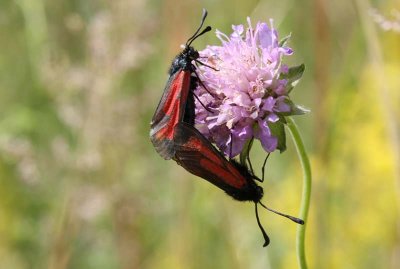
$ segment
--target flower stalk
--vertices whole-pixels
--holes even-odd
[[[299,225],[297,229],[296,245],[297,257],[300,269],[308,269],[307,265],[305,249],[305,235],[307,224],[308,215],[310,203],[311,190],[312,186],[312,180],[310,163],[307,155],[305,149],[302,139],[294,120],[290,117],[286,117],[287,125],[296,148],[303,172],[303,186],[300,209],[299,217],[304,220],[304,225]]]

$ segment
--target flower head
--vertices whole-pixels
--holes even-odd
[[[301,114],[305,111],[292,103],[288,95],[295,83],[301,76],[304,69],[303,65],[290,68],[282,63],[282,57],[293,55],[293,50],[285,45],[287,39],[279,43],[277,31],[273,27],[272,19],[269,27],[266,23],[258,22],[254,30],[248,17],[248,28],[245,30],[243,25],[232,26],[233,32],[230,37],[217,30],[216,35],[222,41],[222,46],[209,46],[200,53],[200,58],[204,65],[198,65],[200,83],[195,91],[201,102],[196,100],[196,126],[208,139],[216,144],[227,156],[234,157],[241,152],[246,142],[253,137],[261,141],[262,146],[268,153],[277,149],[284,150],[285,146],[283,124],[285,115]]]

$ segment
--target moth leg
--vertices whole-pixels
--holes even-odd
[[[262,181],[261,182],[265,181],[264,180],[265,170],[266,163],[270,155],[270,153],[268,153],[264,161],[262,168]]]

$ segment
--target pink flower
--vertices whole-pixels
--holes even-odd
[[[266,23],[258,22],[254,30],[248,17],[248,27],[245,32],[244,25],[232,26],[233,32],[229,37],[217,29],[216,34],[223,46],[209,46],[200,53],[200,60],[206,65],[198,65],[199,78],[207,89],[200,84],[194,91],[205,107],[196,100],[196,126],[209,140],[213,142],[228,156],[233,157],[239,154],[247,141],[253,137],[261,141],[262,146],[268,153],[277,149],[284,150],[285,146],[283,125],[284,121],[284,116],[305,113],[302,109],[292,103],[288,95],[294,84],[301,76],[304,70],[304,65],[291,68],[281,63],[283,56],[289,56],[293,54],[292,49],[286,46],[285,42],[278,42],[278,33],[273,27],[272,19],[269,27]]]

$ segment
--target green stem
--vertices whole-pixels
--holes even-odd
[[[299,265],[301,269],[306,269],[307,267],[306,257],[305,250],[305,234],[307,223],[308,214],[310,202],[311,188],[312,183],[311,170],[309,160],[307,155],[305,149],[304,145],[297,127],[293,119],[287,116],[287,125],[291,134],[293,140],[296,147],[303,171],[303,186],[301,202],[299,217],[304,220],[305,224],[298,227],[297,232],[297,237],[296,244],[297,254]]]

